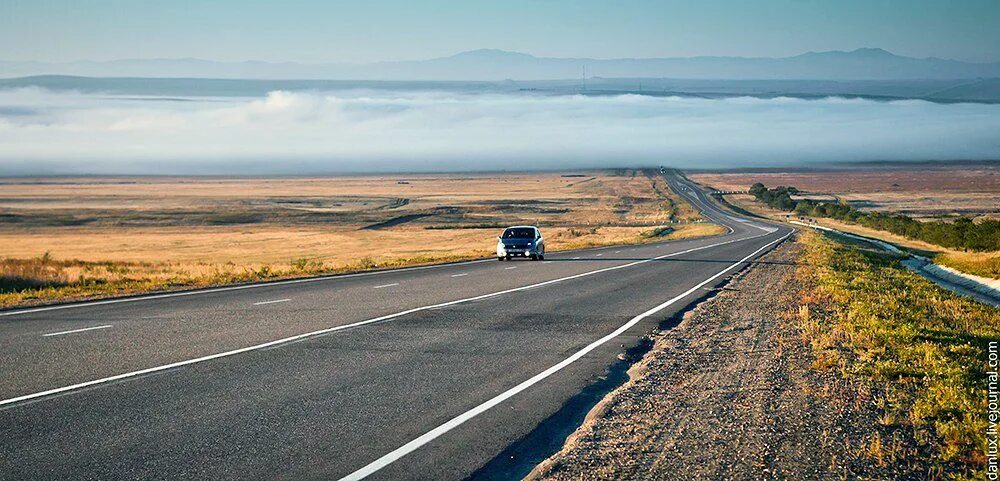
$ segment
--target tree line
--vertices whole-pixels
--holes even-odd
[[[816,201],[807,199],[793,200],[791,196],[800,192],[794,187],[779,186],[770,189],[761,183],[755,183],[749,191],[756,199],[775,209],[815,217],[825,217],[855,223],[871,228],[886,231],[912,239],[919,240],[944,247],[976,251],[991,251],[1000,250],[1000,220],[985,220],[978,223],[967,217],[960,217],[951,222],[939,221],[922,222],[901,214],[887,214],[876,212],[863,212],[853,208],[845,203]]]

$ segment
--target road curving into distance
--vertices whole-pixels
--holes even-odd
[[[484,260],[462,263],[0,312],[0,479],[464,479],[555,412],[571,397],[606,373],[618,354],[648,332],[792,233],[791,229],[722,210],[690,181],[670,175],[670,186],[730,232],[718,237],[548,253],[544,262]]]

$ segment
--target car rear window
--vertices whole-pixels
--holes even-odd
[[[534,230],[530,228],[507,228],[503,234],[502,238],[534,238]]]

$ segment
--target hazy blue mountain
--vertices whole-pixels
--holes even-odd
[[[528,54],[489,49],[469,51],[447,57],[416,61],[380,62],[365,64],[312,64],[256,62],[221,62],[191,58],[171,59],[136,59],[101,62],[44,63],[38,62],[0,62],[0,77],[10,78],[37,75],[71,75],[105,77],[170,77],[273,79],[415,80],[470,80],[495,81],[504,79],[533,80],[580,79],[585,68],[588,76],[610,78],[737,79],[783,80],[893,80],[916,79],[968,79],[1000,77],[1000,62],[974,63],[936,58],[916,58],[900,56],[875,47],[848,51],[812,52],[785,58],[714,57],[619,59],[558,58],[536,57]]]

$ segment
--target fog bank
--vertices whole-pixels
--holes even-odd
[[[273,91],[261,98],[204,98],[128,97],[27,88],[0,90],[0,175],[65,174],[304,174],[358,172],[549,169],[655,165],[663,164],[684,168],[795,165],[875,160],[1000,159],[1000,104],[939,104],[916,100],[885,102],[857,99],[732,98],[712,99],[630,95],[604,96],[376,91],[300,92]]]

